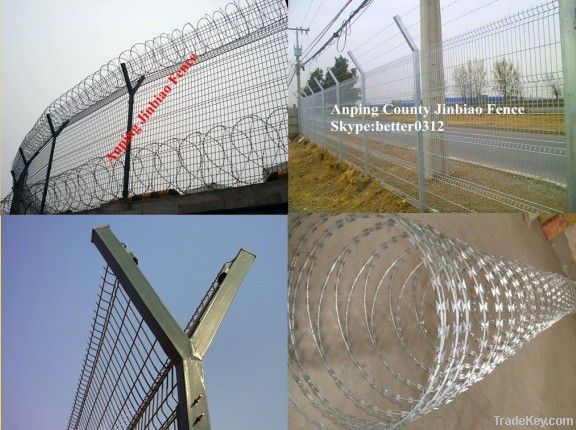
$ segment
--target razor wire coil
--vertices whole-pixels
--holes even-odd
[[[203,18],[195,25],[188,23],[183,28],[136,45],[109,62],[49,105],[23,140],[12,166],[15,187],[20,180],[17,200],[11,193],[2,200],[2,213],[8,213],[16,200],[15,213],[39,213],[49,163],[52,138],[46,115],[50,114],[56,129],[68,121],[56,143],[52,171],[48,180],[45,213],[75,212],[90,209],[119,197],[118,183],[122,187],[123,159],[111,164],[103,157],[115,147],[126,128],[127,90],[121,67],[124,62],[132,83],[144,75],[144,82],[135,95],[134,116],[145,109],[165,83],[159,81],[174,73],[192,52],[198,56],[198,62],[174,88],[155,114],[143,127],[143,133],[131,143],[134,160],[130,173],[130,195],[173,189],[183,192],[216,185],[223,188],[263,182],[262,172],[286,161],[285,70],[287,7],[282,0],[246,1],[232,3]]]
[[[290,406],[293,410],[316,428],[377,429],[394,429],[448,403],[486,375],[530,340],[563,317],[576,311],[576,283],[558,274],[544,272],[490,255],[408,218],[399,216],[357,215],[325,216],[295,216],[290,227],[289,301]]]

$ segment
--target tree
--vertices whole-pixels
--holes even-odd
[[[487,81],[486,72],[483,60],[476,60],[474,61],[468,61],[467,65],[462,65],[456,68],[453,75],[454,84],[459,95],[464,98],[465,103],[471,101],[478,103],[483,93],[487,86]]]
[[[560,80],[556,77],[552,75],[547,75],[546,79],[551,92],[553,96],[556,100],[558,102],[562,94],[562,84]]]
[[[342,82],[351,79],[357,80],[357,69],[353,68],[349,70],[349,64],[347,58],[340,56],[335,58],[334,65],[331,69],[332,73],[335,75],[339,82]],[[335,83],[330,73],[326,73],[325,78],[322,85],[326,88],[333,86]]]
[[[473,62],[468,62],[467,66],[467,70],[470,77],[471,89],[471,95],[475,100],[477,104],[487,86],[487,80],[486,71],[483,60],[476,60]]]
[[[463,98],[466,104],[470,95],[470,88],[469,77],[465,66],[461,65],[454,70],[453,77],[455,87],[457,92],[459,96]]]
[[[344,105],[354,104],[361,99],[361,90],[357,85],[358,81],[357,70],[356,68],[349,68],[349,63],[347,59],[341,55],[334,58],[334,66],[330,67],[332,72],[340,83],[346,82],[353,83],[347,87],[341,99],[341,104]],[[322,84],[324,88],[328,88],[336,84],[330,73],[326,73],[325,78]]]
[[[310,75],[307,82],[307,85],[313,93],[315,93],[321,91],[314,78],[315,78],[320,82],[321,82],[323,86],[324,76],[324,72],[321,68],[316,68]]]
[[[342,56],[334,58],[334,66],[331,67],[332,72],[336,77],[340,83],[345,81],[352,82],[352,85],[346,89],[344,96],[341,102],[342,105],[346,104],[347,105],[354,104],[361,99],[361,89],[357,87],[358,78],[356,68],[349,68],[349,63],[347,59]],[[315,78],[319,81],[324,89],[328,88],[335,85],[334,79],[332,77],[329,72],[324,73],[323,69],[317,68],[310,74],[307,83],[308,87],[315,93],[320,91],[320,89],[316,83]]]
[[[494,80],[493,89],[503,96],[505,101],[509,101],[509,98],[521,96],[521,89],[520,74],[512,62],[505,59],[495,61],[493,72],[493,76]]]

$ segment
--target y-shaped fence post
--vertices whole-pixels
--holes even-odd
[[[363,70],[351,51],[348,51],[348,54],[354,64],[360,75],[361,79],[361,96],[362,106],[365,107],[367,106],[366,90],[365,79],[365,74]],[[368,177],[369,173],[369,164],[368,157],[369,153],[368,146],[366,131],[365,132],[366,124],[366,116],[363,108],[362,118],[363,128],[362,133],[364,152],[364,172]]]
[[[16,173],[15,175],[14,170],[11,170],[11,175],[13,180],[12,191],[13,195],[9,214],[14,214],[16,209],[16,205],[15,204],[17,197],[18,190],[19,184],[19,178],[16,178]]]
[[[315,82],[316,82],[320,89],[321,93],[321,106],[322,114],[320,118],[321,122],[321,126],[320,130],[321,130],[322,139],[325,143],[324,142],[325,146],[327,146],[327,142],[324,138],[325,118],[325,93],[324,89],[322,85],[316,77],[314,77]]]
[[[166,308],[148,281],[140,270],[133,256],[117,239],[108,226],[92,229],[92,241],[95,245],[117,278],[120,284],[176,368],[178,385],[178,398],[177,421],[179,430],[211,430],[204,381],[202,360],[248,270],[255,258],[254,254],[241,249],[224,275],[218,279],[219,284],[201,313],[189,338]]]
[[[12,170],[13,181],[14,179],[15,181],[13,187],[13,198],[10,211],[10,214],[16,214],[21,212],[20,207],[20,202],[22,195],[22,193],[28,172],[28,168],[30,161],[27,161],[23,152],[22,148],[20,146],[19,152],[24,164],[24,167],[16,181],[15,179],[15,175]]]
[[[304,110],[303,117],[304,119],[303,124],[305,124],[302,129],[305,132],[301,133],[305,135],[309,138],[312,138],[310,130],[311,127],[310,112],[309,113],[310,105],[313,100],[308,93],[309,91],[313,94],[307,84],[303,89],[304,105]]]
[[[49,113],[46,116],[50,129],[52,137],[52,142],[48,164],[46,174],[45,181],[42,198],[40,210],[40,214],[44,214],[46,197],[47,195],[48,185],[52,166],[56,140],[57,136],[62,132],[69,122],[68,120],[61,124],[57,131],[55,129]]]
[[[330,68],[327,68],[328,72],[334,81],[335,83],[336,89],[336,104],[339,110],[340,108],[340,83]],[[341,161],[342,159],[342,133],[338,133],[338,155],[340,159]]]
[[[127,88],[129,97],[128,102],[128,109],[127,134],[131,131],[132,127],[133,114],[134,98],[136,92],[145,78],[144,75],[139,78],[134,86],[132,86],[125,63],[120,63]],[[131,141],[127,143],[125,153],[124,173],[123,180],[123,190],[122,197],[124,201],[128,200],[129,181],[130,169],[131,145]]]

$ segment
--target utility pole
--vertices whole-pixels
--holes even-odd
[[[297,88],[297,93],[300,94],[301,92],[301,87],[300,74],[301,68],[300,61],[300,57],[302,54],[302,48],[299,43],[299,32],[306,33],[309,31],[309,28],[305,29],[300,27],[294,28],[288,28],[288,30],[296,31],[296,45],[294,48],[294,54],[296,58],[296,66]]]
[[[442,43],[442,30],[440,0],[420,0],[421,44],[422,78],[422,97],[423,105],[431,108],[431,114],[425,120],[430,122],[444,121],[444,115],[435,115],[436,105],[445,103],[445,91]],[[448,149],[441,132],[436,132],[432,135],[428,131],[424,136],[425,163],[427,172],[426,177],[430,179],[436,174],[448,174]]]

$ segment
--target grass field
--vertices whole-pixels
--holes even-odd
[[[397,212],[416,212],[417,209],[401,198],[383,188],[378,182],[363,175],[357,170],[342,162],[325,150],[320,148],[305,139],[300,143],[296,142],[301,138],[297,137],[289,143],[289,212],[318,212],[337,213],[358,212],[366,213]]]

